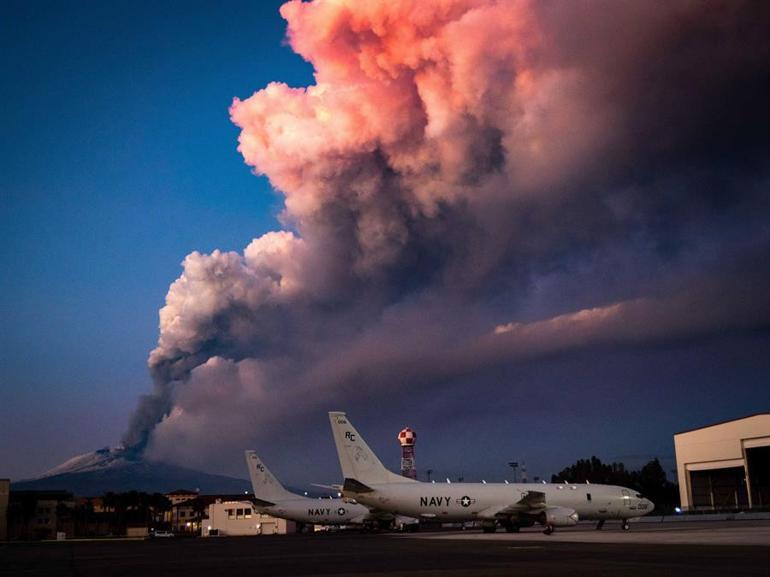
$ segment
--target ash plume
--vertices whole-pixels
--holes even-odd
[[[141,399],[123,443],[164,456],[189,445],[212,452],[284,417],[351,394],[371,400],[385,397],[401,386],[442,387],[491,364],[515,364],[572,349],[769,328],[770,201],[768,160],[770,53],[768,4],[755,2],[542,2],[479,0],[290,1],[281,7],[291,47],[315,67],[315,84],[298,88],[275,82],[230,106],[231,119],[241,130],[238,149],[247,164],[284,196],[283,229],[256,237],[243,251],[188,254],[160,312],[160,337],[148,360],[155,391]],[[216,426],[216,440],[205,433]]]

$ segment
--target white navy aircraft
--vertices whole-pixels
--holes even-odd
[[[625,487],[593,484],[467,483],[426,483],[403,477],[386,469],[353,426],[343,412],[330,412],[329,416],[344,478],[343,495],[371,508],[423,519],[452,522],[469,521],[481,521],[484,532],[494,532],[498,524],[513,532],[524,526],[543,524],[546,534],[552,533],[555,527],[575,525],[580,520],[598,520],[600,529],[605,520],[620,519],[624,530],[629,528],[628,519],[645,515],[654,509],[653,503],[634,491]]]
[[[338,498],[326,499],[311,498],[288,492],[268,469],[254,451],[246,450],[245,455],[254,493],[255,508],[261,513],[301,523],[331,525],[362,524],[375,521],[367,507]]]

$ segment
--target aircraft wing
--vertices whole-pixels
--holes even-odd
[[[503,505],[496,509],[490,508],[482,512],[482,516],[486,518],[497,517],[508,517],[512,515],[523,514],[537,514],[547,506],[544,492],[540,491],[529,491],[523,493],[521,499],[514,503],[507,505]]]
[[[519,505],[519,509],[523,508],[540,510],[546,507],[545,493],[541,491],[528,491],[515,505]]]

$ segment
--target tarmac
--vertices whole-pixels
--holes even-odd
[[[515,541],[526,540],[541,543],[559,542],[582,543],[678,545],[745,545],[770,547],[770,521],[703,521],[676,523],[633,523],[630,531],[622,531],[619,527],[619,523],[608,521],[602,530],[596,530],[595,523],[587,523],[567,529],[558,529],[550,535],[544,535],[541,528],[537,526],[523,529],[518,533],[499,532],[492,534],[485,534],[477,531],[467,532],[413,534],[421,538],[428,539],[459,540],[490,540]]]
[[[770,543],[767,539],[770,522],[723,522],[671,527],[634,525],[629,533],[608,523],[601,532],[587,526],[559,530],[549,537],[530,529],[517,534],[500,533],[488,535],[475,531],[407,534],[362,534],[351,532],[233,538],[175,538],[140,541],[70,541],[39,543],[9,543],[0,545],[0,576],[60,577],[174,576],[342,576],[500,577],[513,575],[531,577],[605,577],[770,576]]]

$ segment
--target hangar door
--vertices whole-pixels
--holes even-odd
[[[749,506],[745,477],[745,471],[743,467],[730,467],[730,468],[690,471],[692,506],[696,508],[723,509],[744,508]]]
[[[752,502],[752,507],[770,507],[770,446],[745,449],[750,482]]]

